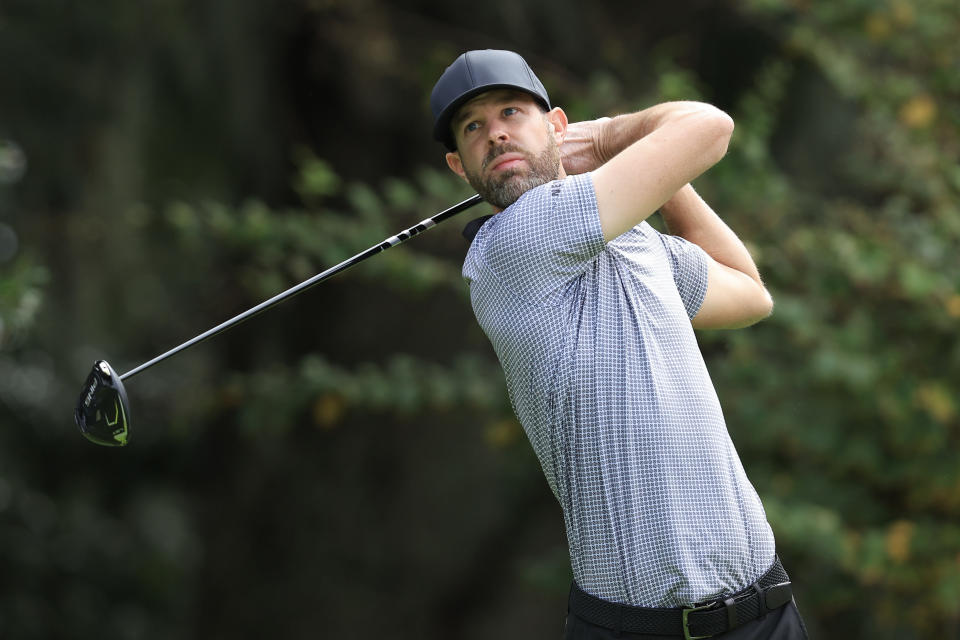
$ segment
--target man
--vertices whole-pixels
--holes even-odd
[[[485,50],[463,53],[439,78],[431,97],[436,139],[446,144],[448,167],[467,181],[494,207],[495,215],[471,224],[472,242],[463,268],[475,314],[503,365],[513,407],[534,448],[550,486],[563,510],[574,578],[569,603],[566,638],[659,638],[663,637],[806,638],[761,502],[744,471],[725,427],[720,407],[692,329],[748,326],[769,315],[773,305],[747,249],[688,184],[724,156],[734,125],[729,117],[711,105],[689,102],[666,103],[629,115],[569,126],[563,110],[551,107],[546,90],[524,60],[513,52]],[[661,235],[644,221],[659,208],[672,235]]]

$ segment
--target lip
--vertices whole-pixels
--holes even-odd
[[[521,153],[509,152],[496,157],[492,163],[490,170],[491,172],[503,169],[508,169],[514,167],[516,164],[525,160],[525,156]]]

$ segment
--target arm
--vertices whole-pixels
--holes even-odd
[[[560,148],[561,158],[565,172],[570,175],[580,174],[595,170],[632,144],[652,131],[655,126],[655,109],[647,109],[633,113],[620,115],[613,118],[605,117],[594,120],[569,123],[563,143]]]
[[[708,255],[708,288],[700,309],[692,321],[694,327],[700,329],[738,328],[751,325],[768,316],[773,309],[773,300],[763,285],[758,271],[747,249],[736,235],[688,184],[663,205],[661,213],[670,233],[684,238],[700,246]]]
[[[700,246],[709,255],[708,288],[705,299],[692,324],[697,328],[736,328],[750,325],[769,315],[773,302],[763,285],[755,264],[741,241],[687,183],[664,203],[661,212],[670,233],[680,236]],[[658,123],[657,112],[650,109],[631,114],[571,124],[561,150],[562,161],[568,173],[580,173],[594,170],[651,132]]]
[[[600,124],[591,137],[598,160],[610,158],[592,173],[597,198],[600,222],[606,242],[612,240],[648,217],[685,185],[718,161],[725,153],[733,127],[732,120],[721,111],[709,105],[693,102],[673,102],[655,106],[627,116],[621,116]]]
[[[600,143],[603,129],[613,121],[609,118],[601,118],[596,120],[569,123],[566,133],[560,148],[561,161],[566,175],[573,175],[585,173],[596,169],[609,159],[601,150]],[[624,147],[634,140],[640,139],[639,135],[624,142]]]

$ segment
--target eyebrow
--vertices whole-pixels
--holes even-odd
[[[468,120],[473,113],[473,107],[469,105],[475,100],[469,100],[464,106],[460,108],[459,113],[452,119],[451,123],[454,128],[459,128],[464,121]],[[493,101],[496,104],[501,105],[505,103],[510,103],[522,99],[523,92],[513,91]]]
[[[453,128],[459,128],[462,124],[472,113],[471,109],[466,108],[462,108],[454,118],[453,117],[452,124]]]

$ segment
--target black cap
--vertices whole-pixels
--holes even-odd
[[[486,91],[499,88],[513,88],[529,93],[549,111],[551,107],[546,90],[524,59],[516,52],[490,49],[469,51],[461,55],[448,67],[434,86],[430,101],[435,120],[434,138],[445,145],[450,151],[456,150],[456,144],[450,129],[451,119],[461,105],[473,97]]]

